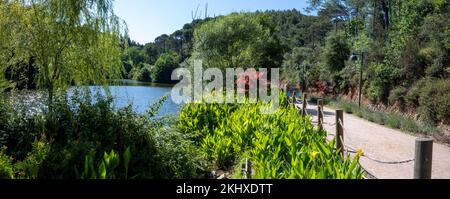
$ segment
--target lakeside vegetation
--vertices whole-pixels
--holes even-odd
[[[434,126],[450,124],[450,100],[449,17],[449,2],[439,0],[416,0],[405,2],[389,0],[377,1],[369,0],[363,1],[311,0],[310,10],[317,11],[317,16],[304,15],[298,10],[280,11],[264,11],[252,13],[233,13],[229,15],[195,20],[169,36],[164,34],[152,43],[141,45],[131,42],[130,49],[125,53],[127,57],[126,62],[136,66],[126,65],[134,71],[130,77],[136,79],[154,81],[148,74],[152,74],[152,67],[161,54],[172,53],[173,60],[178,60],[181,66],[189,67],[193,59],[202,59],[205,67],[223,68],[227,67],[282,68],[282,77],[287,83],[304,85],[307,91],[326,96],[335,96],[344,95],[354,100],[358,98],[359,72],[362,67],[363,75],[362,95],[367,106],[378,105],[392,107],[405,114],[416,113],[411,119]],[[361,56],[357,62],[348,61],[352,53],[360,54],[364,52],[364,65],[361,67]]]
[[[150,179],[197,178],[202,177],[207,169],[207,163],[196,149],[188,140],[186,136],[171,128],[171,124],[175,123],[175,119],[170,116],[164,117],[155,117],[160,108],[167,97],[161,99],[149,107],[146,114],[139,114],[133,111],[131,105],[127,107],[118,109],[113,106],[111,98],[98,94],[92,95],[89,90],[80,89],[70,98],[64,93],[59,93],[53,103],[53,111],[30,116],[26,106],[21,110],[14,109],[6,102],[0,103],[0,143],[2,147],[0,155],[0,178],[29,179]]]
[[[207,178],[211,171],[219,169],[232,172],[236,177],[242,177],[238,168],[241,158],[249,158],[254,164],[254,178],[263,179],[293,178],[298,179],[360,179],[364,176],[358,164],[359,154],[353,158],[340,156],[339,151],[334,150],[334,141],[330,142],[326,141],[326,133],[315,129],[310,118],[303,118],[294,107],[289,106],[281,94],[282,107],[273,115],[262,114],[259,108],[264,104],[192,104],[184,106],[177,119],[170,116],[162,117],[154,117],[166,98],[161,99],[149,108],[146,114],[138,114],[132,111],[131,106],[119,109],[113,107],[111,99],[98,94],[91,96],[91,91],[80,89],[70,99],[63,93],[58,94],[53,105],[53,111],[31,116],[26,114],[27,110],[15,110],[3,102],[1,107],[0,143],[3,147],[0,153],[0,178],[13,179],[156,179],[193,178]]]
[[[156,117],[166,96],[148,108],[147,114],[137,114],[131,107],[115,108],[109,95],[94,94],[81,88],[93,84],[102,85],[107,89],[108,81],[122,77],[156,83],[173,83],[170,78],[173,69],[180,67],[190,68],[193,60],[202,59],[204,68],[281,68],[284,82],[306,86],[306,91],[326,96],[346,95],[355,100],[358,93],[358,70],[363,67],[363,96],[367,103],[390,106],[402,112],[415,112],[423,126],[417,126],[415,120],[381,115],[365,108],[357,110],[351,102],[337,104],[348,111],[375,122],[410,131],[427,131],[439,125],[449,125],[450,111],[449,2],[440,0],[382,1],[368,0],[364,1],[312,0],[310,9],[317,11],[317,16],[304,15],[298,10],[246,12],[195,20],[173,34],[160,36],[154,42],[143,45],[135,43],[127,36],[126,25],[113,13],[111,0],[45,0],[26,1],[0,1],[0,147],[0,178],[13,179],[148,179],[209,178],[212,170],[227,170],[240,179],[239,165],[245,158],[253,161],[253,178],[340,179],[363,179],[363,172],[358,162],[361,151],[353,157],[342,157],[334,147],[334,141],[328,142],[325,133],[314,128],[310,118],[301,116],[296,109],[288,105],[283,92],[280,97],[282,106],[272,115],[262,114],[259,110],[264,102],[237,104],[190,104],[183,106],[177,117],[170,116]],[[30,114],[27,107],[16,108],[4,95],[15,89],[28,89],[42,91],[47,95],[45,103],[48,109],[42,112]],[[352,52],[365,53],[364,65],[349,61]],[[66,91],[71,85],[79,88],[70,98]]]

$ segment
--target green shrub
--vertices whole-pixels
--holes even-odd
[[[115,174],[115,170],[119,165],[119,160],[120,162],[119,156],[113,149],[109,154],[105,152],[104,151],[103,158],[96,164],[94,163],[95,159],[95,153],[91,153],[91,154],[85,156],[84,169],[82,174],[81,175],[81,179],[114,179],[116,178]],[[129,150],[129,148],[126,149]]]
[[[422,89],[420,93],[420,97],[419,102],[420,105],[419,110],[421,117],[424,121],[432,124],[436,124],[440,122],[443,122],[450,125],[450,79],[431,79]]]
[[[354,108],[352,103],[345,103],[345,102],[341,104],[341,106],[344,111],[345,112],[351,114],[354,112],[352,111],[356,108]]]
[[[371,111],[368,109],[364,107],[364,108],[361,109],[362,118],[363,118],[370,121],[371,122],[375,122],[375,120],[373,116],[372,111]]]
[[[48,155],[50,149],[50,145],[46,141],[45,139],[41,139],[43,140],[33,142],[32,147],[32,151],[28,153],[27,157],[21,161],[13,162],[14,158],[7,155],[5,146],[0,152],[0,179],[37,179],[42,165]]]
[[[386,122],[387,126],[388,126],[395,129],[400,129],[401,127],[401,120],[403,119],[398,116],[393,114],[387,114],[386,118]]]
[[[369,99],[373,102],[381,102],[386,99],[387,99],[392,82],[393,78],[394,78],[397,71],[395,67],[387,64],[379,63],[374,63],[368,68],[370,68],[369,73],[371,73],[372,74],[374,78],[370,81],[369,86],[367,92]]]
[[[1,149],[0,152],[0,179],[14,179],[14,175],[13,166],[9,157],[5,154],[4,149]]]
[[[91,155],[97,174],[97,178],[115,178],[119,179],[134,178],[142,179],[155,178],[190,178],[203,175],[207,169],[200,153],[195,151],[192,143],[183,141],[184,137],[176,138],[179,134],[170,132],[166,127],[173,124],[173,118],[167,117],[154,117],[167,97],[162,98],[149,108],[146,114],[138,114],[133,111],[131,105],[120,109],[113,107],[112,98],[97,94],[93,96],[90,91],[76,90],[69,99],[66,94],[62,93],[55,97],[52,107],[53,112],[46,112],[31,117],[18,110],[8,109],[6,114],[2,113],[6,118],[6,124],[0,125],[0,137],[6,137],[2,143],[8,147],[4,154],[14,158],[13,163],[19,178],[72,179],[81,177],[86,161],[85,157]],[[106,176],[99,175],[99,166],[104,158],[103,154],[97,154],[93,152],[116,151],[123,153],[129,148],[133,155],[128,155],[127,161],[120,161],[115,170],[111,172],[105,163]],[[52,145],[31,144],[39,135],[46,135]],[[85,177],[91,175],[86,173]]]
[[[363,111],[360,109],[356,109],[358,110],[354,110],[353,113],[355,115],[361,118],[363,118]]]
[[[358,163],[358,157],[351,161],[349,157],[343,159],[334,148],[334,143],[327,143],[325,132],[314,129],[310,118],[302,118],[298,110],[291,106],[286,106],[283,100],[280,107],[274,114],[262,114],[259,109],[266,104],[259,102],[255,104],[246,103],[242,104],[187,104],[179,114],[178,126],[200,146],[203,152],[216,163],[217,167],[225,169],[237,168],[236,163],[242,162],[242,158],[249,158],[253,163],[255,172],[254,177],[263,179],[272,178],[294,178],[329,179],[336,178],[341,179],[362,178],[362,173]],[[280,99],[285,99],[283,94]]]
[[[28,114],[29,110],[27,107],[21,106],[16,106],[12,104],[9,100],[0,99],[0,146],[7,146],[6,153],[16,159],[25,159],[30,151],[32,150],[32,144],[35,140],[39,139],[41,131],[41,127],[43,123],[42,117]]]
[[[228,167],[232,165],[235,160],[234,158],[238,155],[235,150],[233,146],[233,141],[231,137],[224,136],[224,135],[215,131],[215,135],[207,135],[203,140],[203,142],[201,146],[206,155],[214,160],[217,166],[222,169],[228,169]]]
[[[405,103],[405,97],[408,91],[405,87],[401,86],[398,87],[392,90],[391,91],[388,99],[390,104],[393,105],[397,103],[398,102],[400,106],[403,106]]]
[[[358,164],[359,154],[352,161],[350,157],[342,158],[339,151],[334,150],[335,142],[333,141],[326,143],[325,134],[315,130],[309,118],[298,121],[300,117],[297,110],[293,109],[289,109],[274,115],[273,123],[255,132],[255,141],[254,145],[250,150],[251,159],[255,170],[254,177],[260,179],[345,179],[358,179],[362,178],[362,174],[361,169]],[[280,126],[275,125],[277,122]]]
[[[156,145],[158,149],[157,154],[157,158],[161,171],[165,175],[158,176],[158,178],[169,179],[203,178],[205,173],[210,170],[212,166],[201,152],[186,135],[181,133],[178,129],[171,127],[164,127],[156,131],[154,135],[156,141]]]
[[[420,99],[420,95],[427,82],[425,81],[427,80],[423,79],[421,80],[420,80],[411,87],[407,93],[405,97],[405,101],[407,106],[411,108],[415,108],[419,107],[420,103],[419,101]]]
[[[419,127],[418,126],[414,120],[408,118],[404,118],[401,122],[401,129],[409,132],[417,132],[419,131]]]
[[[376,112],[372,114],[373,119],[375,123],[382,125],[385,125],[386,123],[386,117],[385,115],[387,114],[380,112]]]
[[[18,173],[18,178],[27,179],[37,179],[39,176],[39,172],[43,163],[46,159],[46,158],[49,154],[50,148],[50,144],[45,140],[39,140],[41,141],[37,141],[32,144],[32,150],[24,160],[16,163],[15,166],[16,173]]]

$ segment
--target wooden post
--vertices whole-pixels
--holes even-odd
[[[247,170],[248,164],[248,160],[247,158],[243,164],[242,162],[242,167],[241,172],[242,176],[246,178],[247,176]]]
[[[342,155],[344,155],[344,139],[343,141],[344,136],[344,132],[343,127],[344,129],[343,116],[343,110],[336,110],[336,149],[339,150]]]
[[[307,108],[307,100],[306,102],[307,98],[307,94],[304,94],[303,97],[303,103],[302,112],[302,116],[305,117],[307,113],[307,110],[306,112]]]
[[[323,130],[323,116],[324,118],[323,111],[323,101],[322,99],[318,99],[317,103],[318,107],[318,126],[320,130]]]
[[[433,144],[433,140],[429,138],[418,138],[416,139],[415,152],[415,156],[414,175],[414,179],[431,179],[432,175],[432,162]]]
[[[246,174],[247,179],[252,179],[252,162],[249,160],[247,160],[247,169],[246,173],[247,175]]]
[[[296,93],[294,90],[292,93],[292,103],[295,108],[296,104],[295,106],[296,99]]]
[[[242,176],[243,176],[247,179],[251,179],[252,177],[252,165],[251,161],[246,158],[245,162],[242,164],[242,168],[241,172]]]
[[[288,108],[290,104],[289,105],[290,101],[289,103],[289,98],[288,94],[289,94],[288,90],[286,89],[285,93],[285,97],[286,103],[285,107]]]

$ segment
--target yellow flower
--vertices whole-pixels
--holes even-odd
[[[362,148],[358,148],[357,152],[357,156],[364,156],[364,152],[363,152]]]
[[[315,159],[319,153],[320,152],[315,151],[314,150],[311,154],[312,159]]]

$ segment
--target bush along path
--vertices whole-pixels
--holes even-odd
[[[178,118],[178,127],[180,131],[188,136],[215,165],[218,170],[232,171],[232,178],[279,179],[363,179],[363,173],[358,163],[359,155],[342,157],[339,151],[334,150],[334,140],[327,142],[327,135],[322,131],[318,131],[313,125],[310,117],[302,117],[293,105],[289,107],[282,96],[282,106],[273,114],[263,114],[260,109],[266,105],[260,102],[256,104],[247,103],[241,104],[188,104],[181,111]],[[252,174],[242,177],[242,163],[249,159],[252,163]]]
[[[416,137],[412,135],[377,124],[368,121],[352,115],[344,113],[344,142],[347,150],[351,152],[362,151],[364,155],[359,160],[362,167],[369,173],[375,177],[381,179],[412,179],[414,176],[414,166],[415,144]],[[450,179],[450,147],[437,143],[433,143],[432,179]],[[323,127],[328,133],[328,139],[333,139],[336,131],[336,121],[335,110],[324,107],[323,114],[324,116]],[[314,125],[317,125],[318,117],[317,105],[307,104],[307,112],[312,116]],[[300,110],[303,105],[298,103],[296,105]]]

